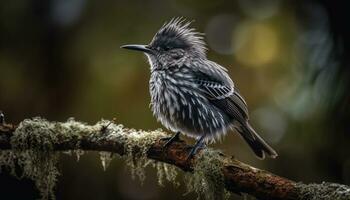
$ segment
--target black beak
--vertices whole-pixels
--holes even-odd
[[[151,49],[146,45],[124,45],[120,47],[123,48],[132,50],[141,51],[145,53],[153,54],[153,50]]]

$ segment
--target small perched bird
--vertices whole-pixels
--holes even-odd
[[[122,48],[144,52],[149,61],[151,74],[149,83],[151,99],[151,108],[155,117],[168,129],[176,133],[173,137],[169,138],[165,146],[169,145],[174,141],[179,139],[179,134],[182,133],[197,140],[188,157],[193,156],[199,148],[209,142],[214,142],[222,137],[231,129],[236,129],[258,157],[263,159],[266,153],[269,157],[275,158],[277,154],[255,131],[248,122],[249,119],[247,105],[245,101],[238,91],[228,74],[227,69],[214,62],[207,59],[206,54],[207,49],[201,33],[190,27],[191,22],[187,22],[182,18],[174,18],[169,22],[164,24],[156,34],[148,45],[124,45]]]

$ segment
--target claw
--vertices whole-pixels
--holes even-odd
[[[164,149],[171,145],[174,141],[179,141],[180,139],[180,132],[176,132],[176,134],[169,138],[164,138],[164,140],[167,140],[165,144],[163,146]]]
[[[199,140],[198,139],[196,143],[193,147],[187,157],[186,161],[188,161],[197,153],[198,149],[203,148],[207,147],[206,146],[206,145],[203,141],[205,137],[204,134]]]

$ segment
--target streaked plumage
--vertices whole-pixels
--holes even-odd
[[[276,157],[277,153],[263,141],[248,123],[249,118],[247,106],[246,102],[235,87],[233,82],[227,73],[227,69],[206,58],[206,48],[201,34],[190,28],[190,23],[185,21],[181,18],[175,18],[168,23],[164,24],[156,34],[150,44],[145,46],[135,45],[123,46],[126,48],[144,51],[148,58],[151,68],[150,86],[151,102],[151,108],[155,117],[167,128],[175,132],[180,132],[184,134],[197,139],[201,143],[202,141],[213,142],[220,138],[233,128],[238,131],[253,150],[258,157],[263,158],[265,153],[271,157]]]

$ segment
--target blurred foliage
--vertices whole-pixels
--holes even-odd
[[[118,122],[134,128],[153,129],[161,127],[152,116],[148,106],[150,98],[148,92],[149,67],[144,56],[120,49],[121,45],[129,43],[148,43],[161,25],[175,16],[183,16],[193,21],[192,26],[205,35],[209,50],[208,57],[229,69],[230,75],[248,102],[252,123],[263,137],[278,151],[280,156],[275,160],[258,161],[237,135],[231,133],[219,144],[213,145],[228,154],[232,154],[244,161],[298,181],[331,181],[350,184],[349,116],[350,112],[349,99],[349,26],[346,21],[350,16],[342,2],[323,1],[251,0],[219,1],[181,0],[128,0],[103,1],[91,0],[69,0],[25,1],[0,1],[0,109],[4,111],[8,122],[18,122],[25,118],[39,115],[48,119],[62,121],[71,117],[92,123],[102,118],[117,118]],[[113,160],[106,172],[102,170],[97,153],[88,153],[77,164],[72,157],[64,157],[61,163],[62,174],[57,190],[58,199],[164,199],[192,199],[194,194],[183,196],[184,187],[175,188],[171,185],[158,187],[151,169],[144,185],[132,180],[120,160]],[[6,174],[0,174],[0,193],[5,197],[33,199],[38,195],[31,182],[16,180]]]

